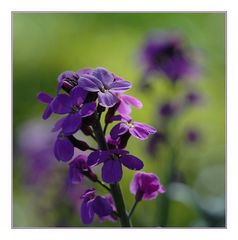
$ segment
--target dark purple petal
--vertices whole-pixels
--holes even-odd
[[[119,107],[117,109],[118,112],[123,115],[129,115],[131,113],[131,109],[130,105],[129,105],[122,100],[121,101]]]
[[[42,92],[40,92],[37,97],[40,102],[49,104],[53,99],[51,96],[46,93]]]
[[[82,120],[81,119],[81,114],[79,113],[74,113],[76,114],[71,114],[66,117],[62,125],[62,131],[67,135],[71,135],[75,133],[80,128]]]
[[[70,96],[71,96],[73,100],[73,104],[80,106],[83,103],[87,96],[87,91],[86,91],[80,87],[78,86],[74,87],[70,92]]]
[[[69,113],[71,110],[72,104],[73,104],[71,99],[70,96],[69,96],[65,94],[60,94],[52,101],[51,105],[52,107],[52,111],[55,113],[62,114]]]
[[[54,125],[51,131],[54,132],[55,132],[61,129],[62,127],[63,121],[64,123],[65,118],[61,118],[63,119],[59,119]]]
[[[92,92],[96,92],[103,88],[103,85],[101,81],[95,77],[91,75],[86,75],[86,74],[82,76],[81,76],[79,80],[79,86],[85,90]]]
[[[97,165],[106,160],[109,158],[110,158],[111,153],[107,151],[103,151],[99,150],[97,151],[95,151],[91,153],[88,157],[88,158],[87,162],[88,166],[92,166]]]
[[[116,124],[111,130],[110,135],[113,139],[119,138],[118,137],[125,133],[129,130],[129,127],[124,123],[120,123]]]
[[[74,147],[70,141],[66,138],[58,138],[55,143],[54,150],[55,158],[56,156],[57,160],[68,161],[73,157],[74,151]]]
[[[142,161],[136,157],[132,155],[125,155],[123,156],[122,156],[120,160],[121,160],[122,164],[129,169],[134,170],[140,170],[142,169],[144,165]]]
[[[142,123],[135,122],[133,127],[130,128],[129,131],[131,134],[132,135],[137,138],[141,140],[144,140],[148,138],[150,134],[154,134],[156,131],[156,129],[146,124],[142,124]]]
[[[92,68],[85,68],[81,69],[77,72],[76,72],[79,77],[80,77],[85,74],[92,74],[93,70]]]
[[[109,91],[105,91],[107,92],[98,92],[98,96],[99,104],[102,106],[107,107],[111,107],[113,106],[119,101],[117,97]]]
[[[91,224],[93,220],[94,215],[93,206],[93,200],[89,200],[91,201],[83,201],[81,207],[81,219],[84,224]]]
[[[114,78],[113,74],[106,69],[101,67],[98,68],[97,67],[93,73],[94,76],[102,82],[105,87],[109,87],[112,82],[113,82]]]
[[[80,115],[83,117],[86,117],[92,115],[96,110],[96,104],[95,102],[91,102],[89,103],[85,103],[82,107],[80,111]]]
[[[126,81],[122,81],[124,80],[120,81],[114,81],[114,82],[109,85],[111,86],[109,86],[111,91],[118,92],[123,92],[129,90],[132,86],[130,82]]]
[[[122,168],[121,163],[117,160],[109,160],[105,162],[102,168],[102,177],[103,181],[107,183],[112,184],[116,183],[120,181],[122,177]]]
[[[111,214],[113,210],[111,205],[110,204],[104,197],[98,196],[94,199],[93,204],[93,209],[96,214],[100,217],[104,217],[109,215]]]
[[[50,105],[48,105],[45,110],[42,116],[42,117],[44,120],[48,119],[51,115],[52,114],[52,110]]]

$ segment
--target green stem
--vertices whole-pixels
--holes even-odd
[[[125,206],[122,194],[119,183],[115,183],[117,184],[110,184],[111,191],[116,207],[118,215],[119,213],[120,222],[122,227],[131,227],[131,224],[128,216],[126,212]],[[108,150],[108,146],[106,142],[105,138],[100,121],[100,115],[98,115],[97,119],[93,127],[95,135],[100,150]]]
[[[129,213],[129,217],[130,219],[136,207],[139,202],[140,201],[135,200],[135,201]]]

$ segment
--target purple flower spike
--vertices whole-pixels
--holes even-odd
[[[159,193],[163,193],[166,191],[165,190],[158,177],[151,173],[139,172],[135,174],[133,179],[130,185],[130,192],[134,194],[137,201],[146,200],[151,200],[155,199],[158,195]]]
[[[81,76],[79,80],[79,85],[84,89],[90,92],[97,92],[99,104],[104,107],[111,107],[115,105],[119,100],[117,96],[115,95],[118,93],[124,92],[130,89],[132,85],[128,82],[123,80],[114,81],[114,75],[110,72],[104,68],[96,68],[93,72],[92,74],[86,74]]]
[[[156,133],[157,130],[149,125],[143,123],[135,122],[121,122],[113,127],[110,133],[111,137],[114,139],[115,139],[121,136],[129,131],[130,134],[140,140],[144,140],[148,138],[149,136],[150,135]]]
[[[81,197],[83,200],[81,207],[81,217],[82,221],[84,224],[88,224],[92,223],[94,216],[94,214],[96,214],[101,218],[112,215],[113,209],[110,203],[107,199],[107,198],[99,196],[96,196],[95,191],[95,189],[88,189]]]
[[[55,143],[54,148],[54,153],[57,160],[62,161],[66,161],[64,162],[70,161],[74,154],[74,147],[73,145],[67,137],[66,138],[62,132],[60,132]]]
[[[52,97],[46,93],[42,92],[40,92],[37,97],[40,102],[47,104],[47,106],[42,116],[42,117],[44,120],[48,119],[51,115],[52,114],[51,103],[53,101],[53,97]]]

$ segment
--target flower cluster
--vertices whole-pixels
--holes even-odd
[[[95,69],[82,69],[77,72],[67,71],[59,75],[56,93],[54,97],[50,96],[46,93],[42,92],[38,94],[38,101],[46,104],[46,108],[43,114],[43,119],[48,119],[53,113],[62,116],[53,126],[52,131],[58,133],[54,146],[54,152],[56,159],[60,161],[69,162],[69,175],[68,179],[70,183],[75,184],[80,183],[85,176],[92,181],[99,184],[109,191],[112,196],[104,197],[96,196],[95,189],[89,189],[82,195],[81,218],[83,223],[88,224],[92,222],[95,213],[102,220],[108,219],[114,221],[118,215],[120,219],[127,227],[129,221],[123,221],[128,217],[125,210],[120,209],[120,204],[123,200],[117,190],[120,182],[123,176],[122,165],[131,170],[137,171],[142,169],[144,165],[142,161],[125,149],[128,141],[131,136],[141,140],[145,140],[152,134],[156,134],[156,129],[144,123],[133,121],[130,115],[131,111],[131,106],[138,108],[142,108],[142,103],[137,99],[124,93],[132,87],[131,83],[103,68],[99,67]],[[149,191],[149,193],[145,193],[141,199],[154,199],[158,194],[163,192],[163,188],[156,176],[152,180],[148,177],[142,177],[144,173],[140,173],[140,182],[144,182],[137,186],[140,192]],[[91,137],[96,141],[98,148],[91,147],[88,142],[77,139],[75,133],[82,132],[86,136]],[[103,181],[93,172],[93,168],[102,163],[101,176]],[[73,159],[76,148],[87,153],[80,154]],[[108,125],[117,122],[119,123],[112,127],[110,133],[106,134]],[[132,191],[138,201],[138,193],[134,191],[135,186]],[[102,128],[102,119],[104,111],[104,128]],[[153,198],[145,197],[152,194]],[[136,177],[134,181],[138,181]]]

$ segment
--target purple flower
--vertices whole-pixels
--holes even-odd
[[[99,150],[91,153],[88,157],[88,166],[95,166],[101,163],[103,163],[102,172],[102,177],[103,181],[107,183],[112,184],[116,183],[120,181],[122,177],[122,165],[131,170],[138,170],[142,169],[144,165],[142,161],[136,157],[132,155],[128,154],[130,152],[120,149],[112,149],[114,150],[103,151]]]
[[[162,132],[157,132],[157,133],[153,135],[150,139],[148,143],[147,150],[148,154],[153,155],[151,156],[155,156],[156,153],[158,149],[158,147],[161,143],[165,142],[166,138],[165,140],[165,134],[161,133]]]
[[[53,97],[52,97],[46,93],[42,92],[40,92],[37,97],[40,102],[47,104],[47,106],[42,116],[42,117],[44,120],[48,119],[51,115],[52,114],[51,103],[53,101]]]
[[[187,130],[186,134],[185,138],[186,136],[186,141],[190,143],[195,143],[199,141],[200,139],[200,135],[198,130],[194,129],[190,129],[188,130]]]
[[[119,100],[120,98],[120,103],[117,109],[118,112],[122,115],[129,115],[131,112],[131,106],[133,106],[139,109],[142,108],[143,104],[139,100],[134,97],[127,95],[123,94],[119,94],[121,95],[118,95]]]
[[[184,78],[185,77],[195,73],[195,69],[194,65],[193,60],[190,55],[190,51],[184,47],[184,43],[182,39],[177,36],[172,36],[168,34],[158,33],[159,34],[149,36],[144,45],[141,52],[141,61],[144,66],[147,72],[158,72],[163,74],[169,79],[173,82]]]
[[[82,119],[83,118],[92,115],[96,110],[96,104],[95,102],[83,103],[86,97],[87,93],[87,92],[78,86],[71,90],[70,95],[62,94],[58,94],[53,101],[52,100],[51,107],[53,112],[59,114],[67,114],[68,112],[68,116],[63,119],[59,120],[54,128],[54,130],[58,130],[61,128],[65,135],[71,135],[78,131],[81,125]]]
[[[154,174],[153,173],[137,172],[134,176],[134,177],[130,185],[130,192],[134,194],[137,201],[144,200],[151,200],[155,199],[158,195],[160,193],[164,193],[165,191],[164,187],[163,186],[160,182],[159,178]]]
[[[162,104],[159,109],[159,113],[161,117],[166,118],[170,118],[174,116],[176,114],[178,110],[178,108],[177,104],[176,104],[172,102],[166,102]]]
[[[185,97],[185,103],[190,104],[188,105],[193,105],[197,104],[201,102],[201,97],[197,92],[191,91],[190,93],[189,91]]]
[[[66,162],[70,160],[71,160],[72,156],[73,158],[74,152],[74,147],[70,140],[65,136],[63,132],[60,132],[58,135],[57,139],[54,146],[54,153],[57,160],[61,161],[61,160]]]
[[[77,184],[81,182],[83,178],[83,176],[86,176],[92,180],[95,181],[97,180],[97,177],[91,170],[88,166],[87,163],[87,156],[85,155],[79,154],[74,160],[69,163],[69,171],[68,178],[70,183],[73,184]]]
[[[104,68],[97,68],[91,73],[93,74],[85,74],[80,77],[79,82],[80,87],[90,92],[97,92],[99,104],[104,107],[111,107],[115,105],[119,100],[117,96],[116,97],[116,93],[121,93],[126,91],[131,88],[131,84],[129,82],[122,80],[118,80],[114,81],[114,75],[110,72]]]
[[[99,217],[101,221],[106,221],[106,220],[110,221],[115,222],[118,218],[116,214],[114,212],[116,212],[117,209],[116,208],[112,195],[108,194],[109,195],[104,196],[105,198],[111,206],[113,210],[114,211],[109,215],[101,217]]]
[[[133,136],[140,140],[144,140],[148,138],[149,136],[150,135],[156,133],[157,130],[149,125],[143,123],[137,122],[131,122],[131,120],[126,120],[128,121],[123,121],[115,125],[112,129],[110,133],[111,137],[114,139],[115,139],[127,133],[128,132]]]
[[[88,224],[92,223],[94,216],[94,214],[97,214],[99,217],[100,218],[108,216],[112,214],[113,210],[112,206],[111,205],[105,197],[97,196],[96,197],[95,190],[96,189],[89,189],[85,191],[85,192],[81,197],[83,200],[81,207],[81,219],[84,224]]]

